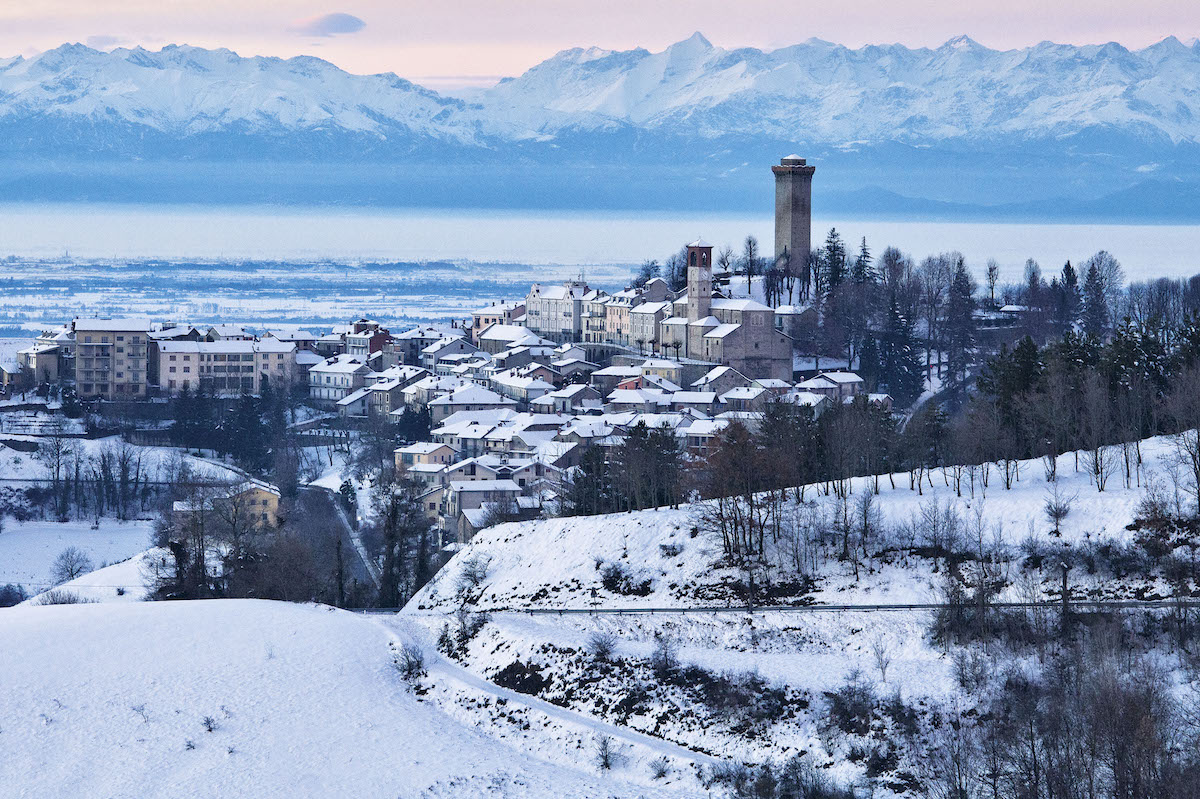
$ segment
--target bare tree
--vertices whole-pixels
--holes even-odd
[[[880,673],[882,682],[887,683],[886,674],[892,660],[892,652],[885,639],[882,635],[878,635],[871,641],[871,651],[876,667]]]
[[[57,585],[70,581],[93,570],[92,562],[86,553],[74,546],[69,546],[62,551],[55,560],[52,566],[51,573],[52,582]]]

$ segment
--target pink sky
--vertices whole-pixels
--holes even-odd
[[[31,54],[73,40],[103,47],[141,45],[155,50],[168,42],[230,48],[244,55],[317,55],[353,72],[393,72],[434,87],[481,83],[519,73],[563,48],[596,45],[617,50],[641,46],[656,51],[699,30],[718,46],[774,48],[817,37],[849,45],[898,42],[911,46],[934,46],[962,32],[995,49],[1019,47],[1046,40],[1079,44],[1116,41],[1135,49],[1173,34],[1185,41],[1200,34],[1200,3],[1190,0],[1012,0],[981,2],[970,0],[841,0],[835,3],[788,0],[554,0],[327,0],[304,2],[289,0],[6,0],[0,3],[0,55]]]

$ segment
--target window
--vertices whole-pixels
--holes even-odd
[[[169,361],[174,362],[177,360],[177,356],[173,354],[169,356]]]
[[[176,371],[176,367],[174,366],[170,366],[169,369],[169,373],[175,373]]]
[[[117,342],[123,342],[124,340],[124,336],[117,336],[116,339]],[[120,351],[120,350],[121,349],[117,350]]]

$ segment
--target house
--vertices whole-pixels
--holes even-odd
[[[635,378],[641,375],[640,367],[634,366],[614,365],[594,371],[591,376],[591,383],[602,395],[606,395],[616,388],[618,384],[631,377]]]
[[[149,320],[144,318],[76,318],[73,322],[76,343],[75,376],[77,391],[81,398],[120,399],[144,399],[148,394],[149,381],[147,359],[148,355],[149,333],[153,328]]]
[[[534,410],[545,413],[571,414],[589,407],[598,409],[602,404],[602,396],[596,389],[590,386],[581,384],[572,384],[544,395],[532,401],[531,406]]]
[[[415,470],[422,473],[431,471],[440,472],[457,459],[458,451],[454,448],[446,444],[434,442],[418,442],[398,448],[394,451],[395,467],[398,472],[408,472],[413,471],[415,467],[437,467],[433,469],[425,468]]]
[[[17,363],[22,373],[30,375],[30,379],[34,384],[47,383],[57,383],[59,378],[59,345],[37,341],[30,347],[17,351]]]
[[[348,394],[344,397],[336,401],[335,406],[339,416],[344,419],[353,418],[367,418],[369,411],[370,388],[365,386]]]
[[[436,425],[452,414],[459,411],[494,410],[517,407],[516,401],[474,384],[468,384],[432,400],[428,404],[432,422]]]
[[[728,366],[719,366],[713,368],[698,380],[692,383],[690,388],[694,390],[715,392],[719,396],[735,388],[748,387],[753,382],[736,370]]]
[[[447,333],[436,328],[425,326],[419,326],[397,333],[391,333],[391,340],[384,344],[383,352],[394,360],[395,364],[421,366],[422,362],[421,355],[425,347],[445,337]]]
[[[439,360],[450,356],[476,353],[479,348],[472,344],[470,340],[461,335],[445,336],[421,349],[421,366],[430,371],[434,371]]]
[[[471,385],[470,381],[454,376],[442,376],[430,375],[414,382],[402,389],[402,394],[405,405],[415,410],[423,409],[434,399],[464,386]]]
[[[247,331],[242,326],[233,324],[219,324],[208,327],[203,338],[210,342],[229,340],[251,341],[255,340],[255,335]]]
[[[629,310],[629,343],[640,352],[660,352],[659,324],[669,316],[671,311],[671,301],[653,301],[643,303],[634,307]]]
[[[544,286],[538,282],[533,284],[525,299],[525,327],[537,335],[558,343],[582,341],[583,304],[598,295],[583,282],[575,279],[556,286]]]
[[[280,524],[279,503],[281,494],[278,488],[266,482],[254,479],[249,479],[226,488],[214,487],[214,493],[192,499],[174,502],[172,508],[172,519],[177,528],[195,522],[198,517],[211,516],[218,522],[246,528],[258,528],[275,527]]]
[[[493,324],[478,335],[478,349],[493,355],[510,350],[520,346],[545,346],[553,348],[555,342],[544,339],[532,331],[522,326],[511,324]]]
[[[753,386],[735,388],[721,395],[719,399],[726,410],[731,411],[760,412],[764,410],[767,402],[771,396],[765,388]]]
[[[479,509],[486,503],[491,503],[503,505],[514,504],[523,490],[512,480],[503,479],[499,480],[461,481],[452,480],[447,484],[444,496],[444,517],[448,520],[453,519],[454,532],[462,543],[466,543],[477,527],[468,521],[469,527],[463,524],[460,519],[463,512]]]
[[[694,410],[706,415],[712,415],[717,412],[719,400],[717,394],[711,391],[676,391],[669,396],[670,407],[673,411]]]
[[[309,398],[321,405],[335,406],[338,401],[364,387],[369,368],[360,357],[342,354],[327,359],[309,369]]]
[[[862,392],[864,388],[865,382],[860,376],[851,372],[823,372],[815,377],[798,383],[796,388],[825,396],[836,401],[848,397],[852,397]]]
[[[689,453],[696,457],[702,458],[708,455],[719,436],[726,430],[731,422],[731,419],[705,419],[695,421],[685,429],[685,445]]]
[[[474,343],[479,344],[479,335],[494,324],[514,325],[514,320],[525,314],[525,304],[520,301],[505,301],[494,303],[472,313],[471,337]]]

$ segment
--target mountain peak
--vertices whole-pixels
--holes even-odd
[[[987,49],[974,40],[969,36],[965,34],[961,34],[946,41],[939,49],[945,50],[962,51],[968,51],[985,50]]]

